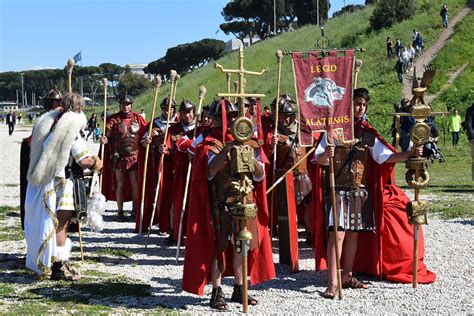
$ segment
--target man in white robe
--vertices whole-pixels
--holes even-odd
[[[86,126],[87,120],[83,112],[84,102],[80,95],[72,93],[65,96],[62,100],[62,109],[48,112],[42,115],[38,120],[33,130],[32,143],[28,173],[28,184],[25,205],[25,237],[27,244],[26,266],[42,277],[50,275],[54,279],[77,280],[81,277],[69,267],[68,263],[71,247],[71,242],[66,236],[68,223],[74,213],[73,187],[72,178],[66,178],[65,169],[73,159],[81,168],[86,169],[101,170],[102,164],[99,158],[90,154],[84,140],[80,135],[80,130]]]

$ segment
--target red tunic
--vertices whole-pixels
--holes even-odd
[[[103,161],[103,179],[102,192],[107,200],[116,200],[115,191],[115,175],[113,175],[111,157],[111,147],[115,134],[119,132],[115,128],[120,121],[127,125],[129,125],[131,121],[136,120],[139,126],[138,139],[141,139],[145,130],[146,122],[140,114],[132,111],[127,114],[119,112],[112,115],[107,118],[107,129],[111,130],[110,139],[112,142],[105,145]],[[124,190],[123,195],[124,201],[132,201],[132,195],[131,184],[128,177],[125,177]],[[137,154],[134,159],[130,159],[130,163],[137,160],[138,154]],[[139,150],[140,145],[137,142],[136,147]]]
[[[354,265],[354,272],[370,274],[376,276],[381,276],[390,281],[404,283],[412,283],[413,226],[408,221],[405,209],[409,199],[401,189],[395,185],[394,172],[394,163],[377,164],[369,154],[368,177],[368,186],[369,194],[372,198],[372,207],[375,213],[376,225],[376,231],[358,233],[358,247]],[[313,197],[315,204],[316,212],[314,216],[315,230],[314,236],[315,244],[315,260],[316,270],[323,270],[328,268],[326,259],[328,234],[325,222],[322,180],[322,168],[316,163],[313,179]],[[436,279],[436,275],[427,269],[423,261],[424,257],[424,241],[421,226],[419,232],[418,283],[433,283]],[[373,134],[388,148],[395,152],[394,148],[385,141],[372,126],[365,122],[360,121],[355,124],[355,129],[365,129]]]
[[[211,265],[215,252],[215,245],[211,215],[211,203],[208,190],[208,149],[213,137],[220,139],[221,131],[215,130],[197,145],[193,162],[190,193],[189,213],[182,287],[185,291],[203,296],[204,285],[211,281]],[[265,178],[262,182],[255,184],[254,194],[258,210],[257,218],[258,224],[259,247],[249,252],[248,257],[250,281],[252,285],[260,283],[275,277],[275,270],[272,255],[271,242],[267,227],[268,223],[268,212],[265,191]],[[225,260],[231,263],[232,249],[228,246]],[[233,275],[232,264],[226,264],[227,269],[223,275]],[[265,156],[261,150],[263,162],[268,163]],[[227,139],[231,139],[230,134]]]

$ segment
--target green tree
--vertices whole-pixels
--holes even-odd
[[[141,75],[135,74],[131,72],[128,72],[122,76],[119,80],[118,86],[118,90],[120,94],[124,94],[126,92],[132,96],[136,96],[140,94],[148,89],[152,87],[151,81],[145,77]]]
[[[109,84],[112,86],[115,98],[118,96],[117,89],[116,87],[121,75],[124,71],[124,68],[118,65],[111,63],[103,63],[98,66],[102,69],[103,76],[109,80]]]
[[[294,6],[295,14],[298,20],[298,23],[300,26],[308,24],[318,24],[317,18],[317,14],[318,2],[319,1],[319,14],[320,22],[327,21],[328,17],[330,6],[329,0],[292,0],[290,1],[294,1]]]
[[[373,30],[379,30],[388,27],[392,26],[394,24],[401,22],[414,16],[416,9],[416,5],[415,0],[381,0],[376,6],[370,19],[370,24]]]

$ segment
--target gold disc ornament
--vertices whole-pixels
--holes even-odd
[[[238,117],[234,122],[231,131],[232,135],[234,139],[240,142],[245,142],[251,139],[253,135],[253,124],[251,120],[249,118],[245,117]]]
[[[413,142],[414,144],[418,145],[422,145],[427,142],[428,142],[431,134],[430,127],[425,123],[421,123],[417,122],[412,128],[410,132],[410,138]]]

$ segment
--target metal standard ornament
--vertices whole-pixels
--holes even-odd
[[[251,120],[245,117],[244,98],[249,97],[261,98],[265,96],[264,94],[251,94],[245,93],[245,75],[261,76],[270,69],[266,68],[259,72],[249,71],[244,68],[244,61],[243,46],[241,46],[239,52],[239,69],[225,69],[220,65],[216,63],[214,67],[219,69],[226,74],[227,80],[227,93],[217,93],[218,97],[237,98],[239,102],[239,116],[233,124],[231,131],[234,139],[239,143],[232,147],[230,152],[231,160],[231,168],[234,174],[239,176],[237,181],[232,181],[231,183],[238,196],[238,201],[228,206],[234,219],[239,221],[237,226],[241,228],[235,239],[235,251],[242,255],[242,298],[243,312],[248,314],[248,286],[247,282],[248,274],[248,266],[247,259],[250,242],[253,236],[251,232],[247,230],[247,220],[255,218],[257,213],[257,209],[255,203],[248,203],[249,199],[248,196],[253,190],[252,180],[248,178],[247,174],[253,172],[254,168],[253,163],[254,157],[253,148],[242,144],[251,139],[253,135],[253,124]],[[240,80],[235,84],[236,93],[229,93],[230,74],[236,73]]]
[[[235,120],[231,129],[232,137],[233,135],[234,139],[240,142],[245,142],[251,139],[253,135],[253,124],[251,120],[249,118],[245,117],[240,117]]]

